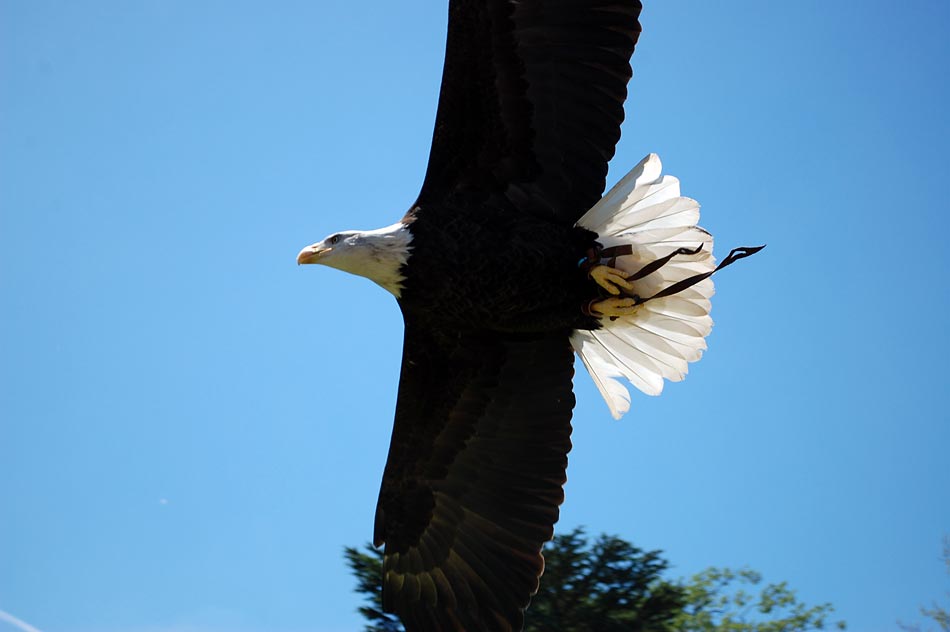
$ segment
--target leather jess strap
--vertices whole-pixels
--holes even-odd
[[[623,288],[619,288],[624,296],[634,299],[636,306],[648,301],[673,295],[682,291],[708,278],[720,270],[739,260],[750,256],[762,250],[766,245],[754,247],[739,247],[732,249],[728,255],[711,271],[691,276],[677,282],[649,297],[644,298],[637,295],[626,292]],[[596,247],[589,250],[586,257],[579,262],[579,266],[587,271],[597,265],[607,265],[614,268],[618,257],[632,254],[634,249],[630,243],[606,248]],[[660,269],[668,263],[675,257],[681,255],[694,255],[702,252],[703,244],[693,249],[683,247],[675,250],[669,254],[645,265],[636,272],[627,277],[627,281],[637,281]]]

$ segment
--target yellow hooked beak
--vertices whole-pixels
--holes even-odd
[[[300,251],[297,257],[297,261],[298,265],[303,264],[308,264],[317,263],[321,257],[331,250],[332,248],[322,246],[319,242],[306,247]]]

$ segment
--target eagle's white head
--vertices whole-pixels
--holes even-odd
[[[405,278],[402,273],[410,254],[412,235],[406,224],[400,222],[390,226],[370,231],[345,231],[333,234],[321,241],[306,247],[297,255],[298,264],[318,263],[368,278],[399,298]]]

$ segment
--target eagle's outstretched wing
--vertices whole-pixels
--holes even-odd
[[[642,3],[635,0],[451,0],[446,53],[440,97],[428,167],[418,204],[426,212],[431,205],[462,189],[503,196],[518,210],[571,225],[602,196],[608,164],[619,138],[627,83],[631,75],[629,60],[640,34],[639,15]]]
[[[571,433],[573,357],[569,330],[519,334],[443,328],[405,310],[406,330],[395,424],[377,510],[375,544],[385,544],[383,592],[384,607],[399,614],[409,632],[448,630],[521,630],[524,610],[543,570],[542,544],[551,538],[561,502]],[[421,224],[452,221],[446,214],[468,209],[477,214],[487,204],[507,212],[526,213],[569,228],[601,197],[609,161],[619,138],[631,56],[639,35],[640,0],[451,0],[443,81],[428,169],[414,213],[414,248],[422,252]]]
[[[392,440],[378,503],[374,538],[377,546],[385,542],[383,596],[385,608],[398,614],[409,631],[463,630],[521,630],[524,610],[543,570],[542,544],[551,538],[563,495],[571,433],[573,357],[568,330],[538,335],[500,335],[494,332],[461,334],[432,331],[407,319],[399,392]]]

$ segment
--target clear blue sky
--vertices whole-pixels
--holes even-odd
[[[401,342],[401,320],[393,298],[369,282],[329,269],[294,265],[298,249],[340,228],[373,228],[395,222],[414,199],[425,168],[441,71],[446,14],[444,2],[0,1],[0,608],[46,632],[337,632],[357,630],[357,598],[340,550],[367,541],[391,426]],[[614,423],[586,373],[578,371],[574,444],[560,530],[583,524],[665,552],[677,577],[711,565],[752,566],[773,581],[786,580],[810,603],[830,601],[854,631],[896,630],[896,621],[918,622],[917,605],[943,598],[949,583],[939,560],[941,535],[950,532],[950,397],[948,387],[948,94],[950,4],[943,2],[651,1],[645,10],[622,140],[611,167],[611,183],[651,150],[703,205],[703,224],[717,236],[720,256],[731,246],[768,242],[767,251],[718,275],[709,350],[687,379],[655,399],[636,394],[631,414]]]

